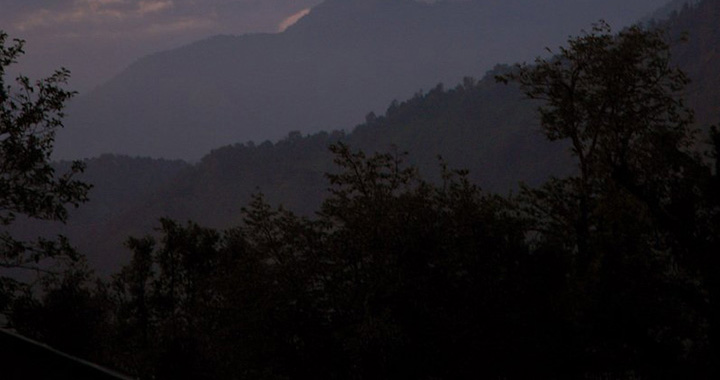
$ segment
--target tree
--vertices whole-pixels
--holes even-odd
[[[330,195],[323,204],[319,216],[331,227],[326,240],[328,261],[334,265],[325,282],[333,332],[339,340],[350,371],[345,377],[366,378],[437,378],[506,377],[511,372],[523,372],[511,363],[524,362],[536,377],[547,347],[542,354],[532,349],[540,346],[535,332],[551,328],[538,322],[537,308],[525,308],[523,293],[516,290],[527,277],[519,274],[518,263],[527,260],[523,224],[505,199],[485,193],[470,183],[464,170],[453,171],[441,162],[441,181],[439,185],[423,180],[415,168],[406,166],[403,161],[404,155],[397,152],[369,155],[338,142],[329,149],[335,154],[336,172],[327,175],[331,185]]]
[[[538,245],[565,253],[569,263],[568,292],[570,319],[587,329],[578,330],[586,361],[617,373],[634,372],[644,365],[652,372],[650,362],[662,361],[666,367],[673,362],[688,354],[681,340],[703,342],[702,323],[689,311],[688,301],[699,294],[685,270],[677,266],[684,255],[691,254],[688,226],[696,226],[700,209],[701,177],[707,176],[707,169],[690,148],[694,145],[693,112],[684,105],[682,90],[689,80],[680,69],[671,65],[670,47],[663,30],[633,26],[614,35],[608,25],[601,22],[579,37],[573,38],[553,58],[536,60],[535,65],[519,64],[511,74],[496,77],[500,81],[517,83],[528,98],[542,101],[538,110],[543,133],[551,140],[567,140],[577,163],[577,174],[563,179],[554,178],[538,189],[525,188],[521,196],[525,210],[538,231]]]
[[[116,365],[131,373],[158,379],[183,377],[207,378],[212,371],[208,354],[208,347],[213,347],[205,338],[211,335],[215,324],[214,313],[218,299],[214,285],[215,277],[223,272],[219,249],[221,235],[214,230],[201,227],[193,223],[181,224],[168,219],[160,219],[161,227],[157,230],[163,235],[159,245],[153,237],[129,238],[125,245],[133,251],[132,260],[112,281],[118,316],[115,328],[116,349],[122,353],[112,358]]]
[[[566,227],[575,233],[579,259],[589,263],[589,233],[594,227],[593,215],[597,208],[597,196],[602,192],[606,193],[620,189],[629,196],[658,204],[667,195],[665,187],[668,181],[682,174],[688,156],[684,149],[692,144],[692,111],[685,107],[681,94],[688,80],[683,72],[670,64],[670,49],[662,30],[645,30],[638,26],[633,26],[614,35],[607,24],[601,22],[593,26],[591,32],[570,40],[567,47],[560,47],[560,53],[549,59],[538,59],[534,65],[518,65],[513,73],[498,77],[499,81],[516,81],[529,98],[544,101],[538,109],[544,134],[551,140],[566,140],[570,142],[572,154],[577,158],[578,176],[565,181],[554,181],[543,190],[536,191],[533,197],[541,203],[549,202],[559,192],[571,191],[575,196],[563,196],[563,200],[576,199],[576,213]]]
[[[109,330],[107,328],[112,306],[105,286],[96,279],[84,260],[79,260],[65,267],[61,276],[43,276],[39,291],[29,291],[14,300],[12,307],[12,312],[9,316],[13,329],[22,335],[48,345],[71,355],[96,362],[104,361]]]
[[[16,89],[5,82],[6,68],[15,63],[23,53],[24,41],[16,39],[9,43],[7,34],[0,30],[0,229],[0,269],[6,268],[40,271],[48,270],[41,261],[50,258],[76,259],[77,255],[63,236],[53,240],[41,238],[34,242],[18,241],[7,231],[7,227],[19,216],[65,222],[68,216],[67,205],[77,206],[86,200],[90,185],[73,178],[85,168],[81,162],[74,162],[69,171],[58,175],[50,162],[55,133],[62,125],[64,104],[76,93],[62,89],[69,76],[69,71],[63,68],[47,78],[32,82],[27,77],[20,75],[15,80]],[[0,275],[0,311],[6,308],[9,301],[17,290],[21,287],[21,283],[8,277],[6,269]]]

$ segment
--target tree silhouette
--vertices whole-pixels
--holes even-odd
[[[616,193],[618,202],[621,197],[639,199],[658,207],[668,196],[665,184],[683,173],[683,165],[687,165],[691,134],[692,112],[686,107],[680,95],[688,80],[683,72],[670,64],[670,49],[662,30],[644,30],[636,25],[614,35],[607,24],[600,22],[588,33],[573,39],[551,59],[538,59],[534,65],[518,65],[514,73],[498,77],[499,81],[516,81],[529,98],[544,101],[538,110],[543,131],[549,140],[566,140],[570,142],[572,154],[577,158],[578,176],[564,180],[551,182],[546,188],[535,191],[534,198],[547,203],[558,197],[561,202],[575,202],[575,205],[555,205],[574,215],[565,220],[563,226],[552,226],[554,230],[573,230],[579,259],[586,268],[594,259],[591,253],[590,231],[595,229],[597,220],[593,220],[600,194]],[[543,212],[550,205],[537,203],[537,212]]]
[[[704,339],[705,328],[697,328],[702,318],[688,312],[688,303],[700,290],[691,286],[693,275],[676,266],[697,246],[691,237],[700,224],[702,181],[708,174],[707,168],[690,148],[694,143],[693,114],[685,105],[682,95],[688,80],[683,71],[671,65],[670,48],[663,30],[634,26],[613,35],[608,25],[600,22],[589,32],[572,39],[551,59],[538,59],[534,65],[517,65],[512,73],[497,77],[498,81],[518,83],[528,98],[540,100],[539,112],[542,129],[548,139],[568,141],[577,163],[577,174],[566,178],[554,178],[537,189],[524,188],[520,197],[525,213],[534,224],[539,244],[564,252],[568,262],[568,298],[572,322],[584,328],[577,333],[585,353],[581,358],[590,372],[604,370],[614,374],[642,373],[658,375],[651,363],[663,357],[666,372],[681,360],[684,350],[682,339]]]
[[[75,94],[62,88],[69,76],[67,69],[60,69],[48,78],[32,82],[27,77],[20,75],[15,80],[16,88],[6,83],[5,75],[7,67],[15,63],[23,53],[24,41],[17,39],[7,45],[7,34],[0,31],[0,225],[3,229],[0,233],[0,268],[28,269],[38,271],[49,269],[40,262],[48,258],[63,258],[76,259],[77,255],[63,237],[56,240],[39,239],[35,242],[26,242],[15,239],[4,229],[19,216],[64,221],[68,218],[67,205],[77,206],[87,200],[89,185],[72,178],[84,169],[82,162],[74,162],[68,172],[58,175],[50,163],[55,133],[62,125],[63,110],[66,101]],[[0,275],[0,312],[5,309],[9,300],[14,296],[21,284],[7,276]]]

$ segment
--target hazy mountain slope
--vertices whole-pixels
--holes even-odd
[[[114,216],[88,230],[78,229],[71,231],[71,240],[77,243],[106,274],[130,254],[121,247],[128,234],[148,234],[158,225],[157,218],[166,216],[182,220],[191,219],[212,227],[228,227],[241,219],[240,208],[247,204],[253,192],[262,191],[272,204],[281,204],[303,214],[310,214],[321,201],[327,186],[323,173],[334,169],[326,146],[337,141],[343,141],[369,152],[389,150],[394,143],[400,151],[409,150],[408,161],[419,166],[427,178],[438,178],[437,154],[443,155],[451,167],[471,169],[471,179],[487,190],[505,192],[521,180],[536,184],[551,173],[567,170],[567,155],[562,145],[549,143],[540,135],[532,104],[513,88],[495,83],[491,73],[481,81],[466,80],[459,86],[449,89],[436,88],[398,103],[394,101],[381,116],[368,115],[365,122],[348,133],[319,133],[306,136],[294,132],[278,143],[230,145],[214,150],[195,165],[184,165],[165,181],[148,184],[149,192],[137,193],[140,187],[125,184],[110,160],[97,160],[94,166],[96,174],[107,173],[111,178],[87,178],[113,185],[129,196],[134,195],[132,206],[114,209]],[[720,16],[717,0],[708,0],[697,9],[689,9],[671,20],[672,32],[676,36],[685,31],[690,34],[691,41],[676,46],[674,55],[681,66],[687,69],[694,81],[689,88],[699,115],[711,115],[718,112],[720,100],[715,90],[720,87],[703,85],[720,79],[720,67],[715,65],[720,38],[717,32]],[[88,213],[109,202],[96,198],[86,208]],[[73,218],[71,224],[82,224],[82,218]],[[133,158],[136,163],[149,162]],[[143,170],[140,164],[135,170]]]
[[[103,86],[77,99],[68,112],[67,129],[58,135],[57,157],[88,157],[107,152],[170,158],[197,159],[213,148],[236,142],[277,139],[296,129],[308,132],[341,128],[360,122],[367,112],[382,110],[391,100],[408,98],[418,90],[432,88],[437,82],[456,83],[467,75],[479,76],[496,63],[530,59],[543,51],[541,46],[555,46],[602,17],[617,25],[632,22],[650,11],[664,0],[621,1],[521,0],[504,1],[484,0],[453,2],[420,3],[412,0],[327,0],[285,33],[214,37],[180,48],[143,58]]]
[[[11,233],[21,238],[33,239],[39,234],[49,238],[61,233],[71,238],[72,243],[83,253],[87,253],[93,266],[100,268],[116,268],[124,257],[117,252],[123,252],[123,243],[129,233],[138,234],[149,232],[145,225],[124,224],[121,230],[116,228],[120,215],[128,213],[136,213],[148,198],[154,194],[165,184],[177,177],[181,171],[189,169],[190,165],[184,162],[145,158],[135,158],[105,154],[96,158],[85,160],[86,170],[78,178],[93,185],[88,195],[90,201],[71,211],[67,224],[53,222],[23,219],[10,226]],[[69,162],[55,163],[61,173],[70,166]]]
[[[67,234],[80,250],[88,255],[92,264],[102,273],[111,273],[130,254],[122,245],[128,236],[152,233],[161,217],[195,221],[209,227],[224,228],[240,223],[241,208],[248,204],[253,193],[262,192],[272,204],[281,204],[298,213],[311,216],[325,196],[328,185],[324,174],[334,170],[329,145],[340,141],[367,152],[408,151],[407,162],[418,166],[426,178],[438,179],[440,172],[438,154],[453,168],[470,169],[472,180],[488,190],[506,192],[522,180],[537,184],[552,172],[563,172],[568,166],[562,146],[548,143],[538,131],[532,103],[525,100],[515,88],[496,83],[491,73],[481,81],[466,79],[463,84],[448,90],[439,87],[399,103],[392,103],[383,116],[368,115],[365,123],[357,126],[351,133],[322,132],[304,136],[295,131],[276,143],[230,145],[214,150],[193,166],[184,163],[106,155],[88,162],[88,172],[84,179],[96,185],[91,202],[72,215],[69,226],[31,224],[24,229],[32,231],[41,228],[52,234],[60,232]]]

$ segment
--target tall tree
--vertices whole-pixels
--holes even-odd
[[[518,65],[513,73],[498,79],[517,82],[529,98],[544,101],[539,108],[542,130],[550,140],[566,140],[570,142],[572,153],[577,159],[578,176],[562,182],[554,181],[544,189],[535,192],[535,198],[550,202],[553,195],[560,191],[571,191],[575,196],[562,197],[565,201],[574,198],[576,215],[569,220],[568,229],[575,231],[578,258],[587,264],[591,261],[588,235],[594,228],[593,214],[597,209],[597,198],[600,193],[620,188],[630,196],[658,203],[665,195],[663,185],[682,172],[687,156],[684,150],[692,143],[690,126],[693,120],[692,112],[685,105],[680,95],[688,80],[684,73],[670,64],[670,48],[662,30],[645,30],[635,25],[615,35],[607,24],[601,22],[593,26],[591,31],[569,41],[567,47],[561,47],[558,54],[549,59],[538,59],[534,65]]]
[[[7,34],[0,30],[0,229],[0,268],[28,269],[38,271],[46,269],[41,262],[48,258],[77,258],[76,254],[65,239],[61,237],[57,240],[39,239],[34,242],[25,242],[14,238],[6,229],[18,216],[43,219],[65,221],[68,216],[67,205],[77,206],[87,200],[88,185],[72,177],[83,170],[82,162],[74,162],[70,170],[61,174],[56,173],[51,163],[51,157],[55,133],[61,127],[65,102],[73,96],[74,92],[62,89],[69,76],[69,71],[63,68],[47,78],[31,82],[29,78],[21,75],[15,79],[15,88],[5,81],[6,68],[15,63],[23,53],[24,41],[16,39],[9,43]],[[7,269],[0,273],[0,312],[4,309],[21,284],[7,276]]]
[[[671,63],[670,45],[663,30],[633,26],[614,35],[608,25],[601,22],[579,37],[573,38],[553,58],[536,60],[535,65],[519,64],[512,73],[497,78],[501,81],[517,83],[528,97],[542,102],[538,108],[542,130],[549,139],[567,141],[577,162],[577,174],[563,179],[554,178],[540,188],[524,190],[522,196],[527,213],[535,223],[542,244],[564,251],[570,263],[568,277],[571,318],[575,323],[592,328],[581,331],[586,358],[595,364],[605,362],[605,368],[620,372],[637,369],[664,355],[677,359],[682,357],[682,336],[696,338],[704,334],[691,327],[701,324],[681,314],[689,294],[683,292],[689,282],[676,263],[688,250],[682,223],[693,225],[698,209],[694,197],[700,190],[696,178],[707,174],[704,166],[690,148],[694,144],[692,128],[693,114],[685,105],[682,95],[689,78]]]
[[[206,322],[214,316],[213,312],[218,297],[213,286],[214,276],[219,276],[222,271],[218,250],[220,235],[215,231],[190,222],[185,226],[167,219],[160,219],[162,238],[159,245],[153,237],[131,238],[127,241],[127,247],[133,250],[133,259],[112,281],[118,315],[117,324],[116,349],[122,353],[113,358],[115,364],[134,374],[161,379],[188,376],[195,378],[207,378],[211,372],[206,349],[211,344],[203,339],[212,333],[212,324]]]

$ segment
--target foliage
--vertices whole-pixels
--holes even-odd
[[[107,343],[110,337],[106,322],[113,316],[108,291],[102,283],[96,283],[92,272],[83,260],[79,260],[66,267],[61,276],[45,276],[38,289],[28,289],[13,302],[12,314],[10,315],[13,329],[35,340],[56,348],[74,356],[81,357],[98,362],[107,361]]]
[[[427,359],[411,373],[444,373],[450,362],[459,364],[470,357],[446,355],[440,361],[429,360],[437,349],[458,353],[457,344],[467,348],[466,355],[472,355],[471,345],[479,335],[489,334],[500,346],[503,338],[476,321],[490,308],[506,309],[502,296],[483,288],[503,289],[508,270],[500,270],[524,253],[518,222],[502,198],[483,195],[464,178],[465,173],[444,169],[444,185],[434,186],[419,179],[414,169],[403,168],[401,155],[377,154],[368,157],[341,144],[333,147],[339,171],[329,175],[334,195],[325,202],[316,220],[305,219],[282,209],[272,209],[260,195],[243,210],[243,225],[220,234],[190,223],[185,226],[162,219],[160,244],[153,238],[130,239],[127,246],[134,251],[133,261],[114,278],[110,291],[115,317],[108,321],[113,336],[108,341],[114,356],[109,361],[116,367],[142,377],[169,378],[190,374],[195,378],[394,377],[407,371],[413,360],[407,350]],[[458,343],[457,330],[475,332]],[[484,308],[472,305],[484,299]],[[468,369],[458,366],[458,376]]]
[[[23,54],[23,40],[15,40],[7,45],[7,35],[0,31],[0,225],[3,229],[0,233],[0,268],[15,268],[37,270],[45,270],[41,262],[47,258],[78,258],[65,238],[55,240],[41,239],[35,242],[26,242],[15,239],[5,229],[19,216],[64,221],[68,218],[67,205],[77,206],[85,201],[89,185],[74,179],[73,176],[83,170],[83,165],[76,161],[67,172],[57,175],[50,162],[56,130],[62,127],[63,110],[65,102],[75,94],[62,88],[70,74],[66,69],[57,70],[52,76],[32,83],[26,76],[18,76],[15,81],[16,89],[5,82],[5,70]],[[0,310],[4,310],[7,298],[12,296],[19,283],[3,275],[0,279]]]
[[[203,336],[211,326],[204,325],[205,315],[211,312],[216,295],[211,284],[220,267],[218,248],[219,235],[214,231],[189,223],[186,227],[166,219],[161,220],[162,246],[157,249],[154,238],[128,239],[127,246],[134,251],[133,261],[117,275],[112,283],[112,294],[115,299],[116,311],[118,317],[115,338],[121,342],[114,348],[117,354],[113,361],[119,367],[148,377],[173,378],[183,377],[189,370],[199,371],[197,363],[202,363],[206,357],[198,345],[202,345]]]
[[[577,257],[583,273],[598,259],[592,252],[591,230],[601,241],[616,238],[602,233],[616,234],[621,231],[608,231],[602,224],[605,219],[616,220],[621,215],[602,215],[609,212],[621,212],[632,219],[649,220],[664,213],[679,179],[697,168],[696,161],[686,149],[692,144],[692,112],[685,107],[680,94],[688,80],[682,71],[670,66],[669,46],[665,41],[661,30],[646,31],[636,26],[612,35],[608,25],[600,23],[589,33],[569,41],[569,46],[560,48],[560,53],[550,60],[539,59],[534,66],[518,65],[515,72],[498,78],[501,82],[511,80],[519,83],[528,98],[544,101],[538,109],[543,130],[549,140],[570,140],[572,154],[577,158],[578,175],[560,180],[555,178],[542,188],[526,191],[531,212],[550,224],[540,228],[555,231],[568,231],[577,251]],[[653,232],[636,230],[632,231],[636,236]],[[560,218],[548,218],[548,213]]]
[[[534,187],[525,186],[517,196],[503,197],[484,192],[470,181],[467,171],[452,170],[440,159],[440,182],[425,181],[396,148],[387,153],[367,154],[341,142],[330,146],[337,167],[327,175],[330,194],[311,219],[271,205],[259,194],[241,212],[241,224],[223,232],[162,218],[158,239],[150,236],[127,240],[134,258],[111,282],[92,291],[72,276],[40,301],[28,297],[26,309],[39,316],[65,301],[97,310],[108,333],[98,345],[106,353],[101,361],[142,378],[242,378],[275,379],[304,378],[380,379],[395,378],[713,378],[717,374],[718,268],[720,206],[718,173],[688,149],[694,143],[690,125],[692,115],[679,96],[686,78],[669,64],[668,47],[659,31],[631,28],[615,35],[603,24],[575,39],[554,58],[519,67],[499,79],[517,82],[529,97],[544,99],[539,111],[544,132],[550,140],[568,140],[578,167],[575,174]],[[410,104],[391,108],[387,117],[435,103],[419,96]],[[719,140],[713,128],[711,157],[717,161]],[[27,323],[26,330],[49,334],[41,327]],[[295,134],[284,144],[297,144],[301,138]],[[427,95],[445,99],[441,89]],[[420,117],[413,111],[403,117]]]
[[[637,370],[637,366],[646,366],[647,374],[658,356],[680,361],[687,351],[707,344],[708,330],[702,327],[709,316],[696,313],[702,302],[694,304],[702,292],[690,267],[677,267],[692,257],[702,256],[706,247],[698,247],[699,229],[706,223],[705,184],[710,175],[709,170],[689,148],[693,146],[692,113],[685,105],[681,95],[688,80],[683,72],[671,65],[670,48],[662,30],[645,30],[635,25],[614,35],[606,24],[600,23],[583,36],[573,39],[550,60],[538,59],[534,66],[518,65],[514,72],[497,78],[501,81],[516,81],[529,98],[544,101],[538,109],[543,130],[549,140],[568,140],[577,163],[577,175],[560,179],[554,178],[539,188],[524,188],[520,198],[521,204],[537,232],[535,244],[559,250],[567,257],[571,303],[575,321],[603,332],[604,337],[587,336],[586,349],[590,352],[578,358],[586,363],[604,363],[618,371]],[[679,363],[668,360],[666,370]],[[685,346],[691,340],[695,347]]]

